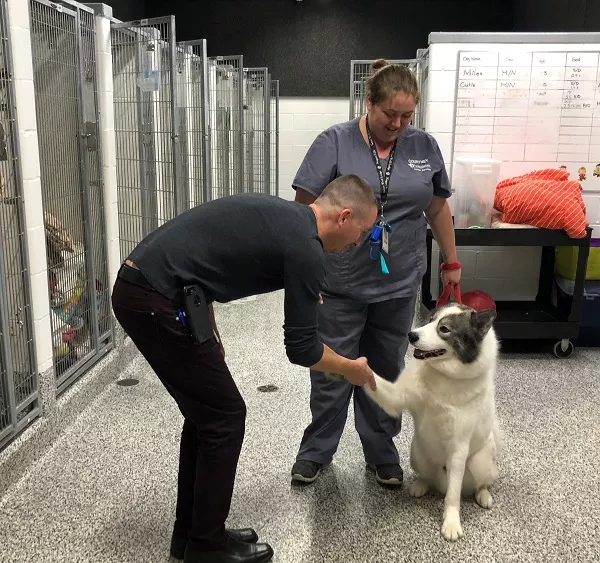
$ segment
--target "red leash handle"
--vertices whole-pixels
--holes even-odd
[[[452,290],[454,287],[454,300],[458,303],[462,303],[460,287],[458,284],[453,286],[450,282],[445,287],[442,293],[439,298],[436,306],[439,307],[445,305],[449,302]]]
[[[439,298],[436,306],[439,307],[444,305],[448,303],[450,296],[451,288],[451,284],[447,284],[444,288],[442,293]]]
[[[455,301],[458,303],[462,303],[462,300],[460,287],[458,284],[454,286],[454,293]]]

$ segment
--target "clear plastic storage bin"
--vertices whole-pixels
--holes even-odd
[[[496,187],[498,182],[502,161],[490,158],[470,157],[457,157],[453,167],[453,186],[455,193],[454,215],[456,228],[470,228],[474,227],[487,228],[491,227],[493,207]]]

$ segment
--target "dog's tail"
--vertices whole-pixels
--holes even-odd
[[[390,416],[397,418],[402,414],[404,403],[400,394],[400,390],[397,385],[398,381],[392,382],[386,380],[375,374],[376,387],[376,391],[373,391],[368,384],[363,387],[367,395],[385,411]]]

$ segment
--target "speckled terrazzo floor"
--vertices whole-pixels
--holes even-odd
[[[291,486],[289,472],[302,431],[308,420],[308,372],[288,364],[282,344],[282,294],[274,294],[216,310],[230,366],[248,405],[247,435],[241,457],[229,525],[252,525],[276,550],[275,563],[372,562],[591,562],[600,559],[600,350],[579,350],[570,360],[558,361],[548,353],[502,357],[497,380],[497,401],[506,443],[492,511],[484,511],[469,501],[463,505],[464,540],[448,545],[439,534],[443,501],[435,496],[413,501],[405,489],[393,491],[380,488],[364,470],[359,442],[354,430],[352,412],[334,464],[310,487]],[[136,360],[122,377],[139,377],[140,385],[125,388],[111,385],[52,448],[0,502],[0,561],[15,563],[46,562],[145,563],[166,562],[173,515],[178,442],[181,420],[177,409],[142,359]],[[405,460],[412,429],[408,418],[398,444]],[[280,387],[275,393],[258,393],[257,386],[270,383]],[[407,480],[413,476],[405,463]]]

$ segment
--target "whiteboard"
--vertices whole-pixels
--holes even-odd
[[[600,51],[529,51],[500,48],[496,50],[474,51],[459,51],[456,85],[456,99],[453,144],[453,160],[462,156],[478,156],[496,158],[503,161],[501,177],[516,175],[543,168],[566,168],[574,179],[580,180],[587,190],[600,190]]]

